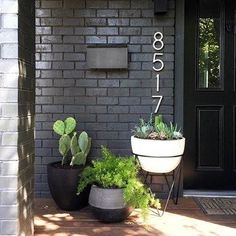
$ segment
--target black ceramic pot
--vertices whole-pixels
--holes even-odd
[[[71,166],[62,167],[60,162],[54,162],[56,163],[52,163],[48,164],[47,168],[48,176],[48,181],[49,187],[52,197],[60,209],[70,211],[77,210],[82,208],[88,205],[88,199],[90,188],[86,188],[80,195],[76,195],[79,178],[79,174],[82,172],[83,168],[79,167],[69,167]]]
[[[121,189],[111,189],[101,188],[94,185],[92,185],[89,197],[89,203],[96,218],[103,222],[109,223],[114,222],[119,222],[125,220],[131,213],[133,209],[129,207],[124,203],[123,196],[123,190]]]

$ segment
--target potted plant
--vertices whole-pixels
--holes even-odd
[[[92,207],[94,215],[100,220],[104,222],[118,222],[127,218],[132,211],[133,208],[140,208],[143,216],[146,217],[150,205],[157,207],[159,207],[159,200],[155,199],[150,189],[145,187],[140,181],[138,177],[139,165],[134,157],[118,157],[113,154],[106,148],[102,146],[101,154],[102,152],[102,158],[92,162],[92,166],[86,167],[82,173],[78,187],[78,194],[80,194],[87,185],[93,184],[92,185],[89,197],[89,203]]]
[[[62,161],[48,164],[47,168],[49,188],[52,196],[56,203],[61,209],[66,210],[76,210],[82,208],[88,204],[88,199],[89,189],[87,189],[79,196],[76,195],[77,190],[77,184],[79,180],[79,175],[84,168],[86,162],[86,158],[90,150],[91,146],[91,138],[89,138],[87,133],[84,131],[79,134],[75,132],[76,126],[76,120],[72,117],[68,117],[65,121],[57,120],[53,125],[53,129],[55,133],[61,136],[59,140],[59,151],[62,156]]]
[[[179,164],[181,160],[184,151],[185,145],[185,139],[180,131],[177,127],[177,125],[169,124],[164,123],[161,115],[155,116],[154,120],[151,114],[150,120],[146,122],[141,118],[139,124],[135,126],[134,130],[132,130],[133,134],[131,138],[131,144],[133,153],[137,156],[140,162],[142,169],[148,172],[159,173],[166,173],[170,172],[176,168]]]

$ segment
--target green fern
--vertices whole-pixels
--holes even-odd
[[[78,194],[83,191],[86,186],[90,184],[94,184],[101,187],[108,188],[123,188],[124,192],[124,201],[130,206],[136,208],[140,208],[143,216],[145,218],[148,212],[149,206],[153,206],[160,207],[159,200],[155,199],[154,195],[151,193],[150,189],[143,185],[139,178],[138,179],[139,166],[136,160],[133,156],[129,157],[118,157],[113,154],[106,148],[102,146],[101,154],[102,152],[102,159],[96,160],[92,162],[92,166],[86,167],[82,173],[78,187]]]

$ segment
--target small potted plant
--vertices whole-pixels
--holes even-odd
[[[92,185],[89,197],[89,203],[93,210],[94,215],[100,220],[104,222],[118,222],[127,218],[132,211],[133,208],[140,208],[143,216],[146,217],[150,205],[157,207],[159,207],[159,200],[155,199],[150,189],[145,187],[140,181],[138,177],[139,165],[134,157],[118,157],[113,154],[106,148],[102,146],[101,154],[102,152],[102,158],[92,162],[92,166],[86,167],[82,173],[78,187],[78,195],[82,192],[86,186],[92,184]]]
[[[149,172],[156,173],[166,173],[170,172],[176,168],[179,164],[183,155],[185,146],[185,139],[180,131],[177,127],[177,125],[173,125],[173,123],[168,124],[164,123],[161,115],[155,116],[154,119],[152,114],[150,118],[147,122],[142,119],[141,118],[139,124],[135,126],[134,130],[132,130],[133,134],[131,138],[131,144],[133,153],[137,156],[140,162],[142,169]]]
[[[68,117],[65,121],[59,120],[56,121],[53,126],[53,129],[55,133],[61,136],[59,140],[59,151],[62,156],[62,161],[48,164],[47,168],[48,176],[48,182],[50,191],[52,196],[56,203],[61,209],[66,210],[76,210],[82,208],[88,204],[88,199],[89,189],[87,189],[79,196],[76,195],[77,189],[77,184],[79,179],[79,175],[84,168],[86,162],[86,158],[90,150],[91,146],[91,138],[89,138],[87,133],[84,131],[79,134],[75,132],[76,126],[76,120],[72,117]]]

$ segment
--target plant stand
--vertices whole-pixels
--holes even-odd
[[[162,217],[164,214],[167,208],[169,201],[172,195],[172,199],[175,205],[179,204],[178,203],[179,194],[180,188],[180,184],[182,168],[182,160],[181,160],[177,167],[172,171],[168,173],[156,173],[144,171],[147,172],[144,174],[143,172],[142,174],[144,177],[144,183],[147,184],[147,180],[149,176],[150,178],[150,184],[152,184],[153,178],[155,176],[163,176],[167,184],[169,192],[168,191],[168,195],[163,211],[160,211],[158,208],[157,211],[158,216]],[[169,181],[168,178],[170,176],[172,177],[172,181]],[[177,186],[175,193],[173,191],[176,184]],[[138,159],[137,155],[134,156]]]

